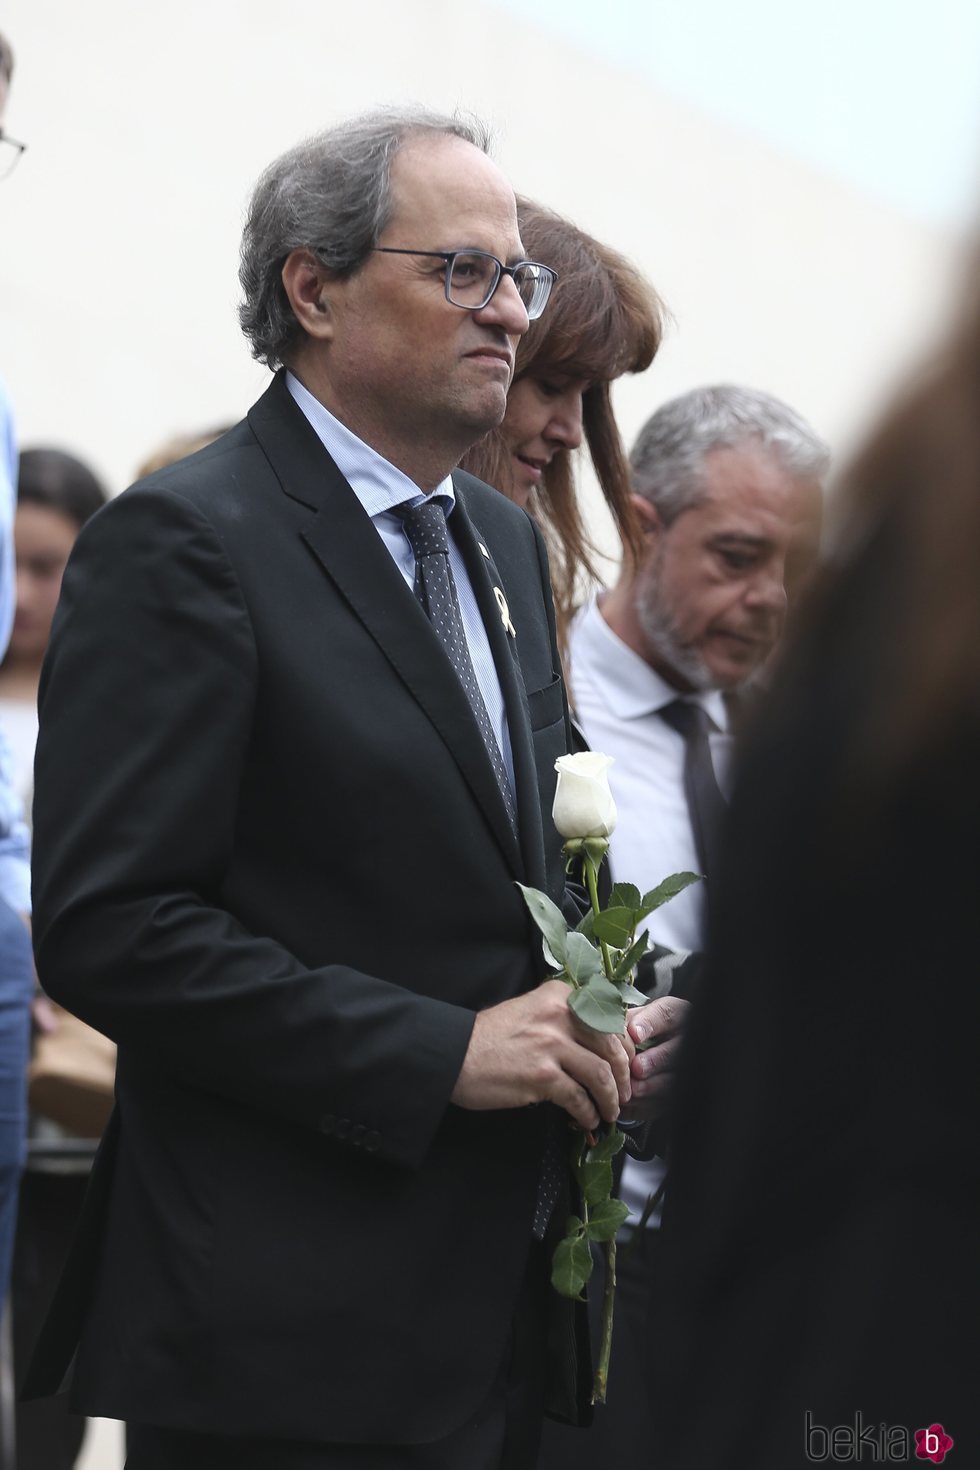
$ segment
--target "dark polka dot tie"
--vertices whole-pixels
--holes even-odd
[[[719,840],[726,814],[726,803],[717,784],[710,750],[709,733],[713,726],[710,716],[699,703],[688,700],[676,700],[657,710],[658,716],[685,740],[684,770],[683,775],[685,795],[701,872],[709,882],[717,870]]]
[[[487,750],[512,829],[517,833],[517,814],[510,778],[476,677],[465,636],[456,588],[448,556],[449,544],[445,512],[440,500],[431,500],[417,506],[398,510],[416,559],[415,591],[435,630],[465,691]]]

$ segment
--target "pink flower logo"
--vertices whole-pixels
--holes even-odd
[[[944,1430],[942,1424],[934,1423],[927,1429],[915,1430],[916,1457],[921,1460],[927,1460],[935,1464],[941,1464],[954,1445],[954,1441]]]

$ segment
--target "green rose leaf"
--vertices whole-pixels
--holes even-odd
[[[580,1299],[593,1270],[593,1260],[588,1240],[582,1236],[564,1238],[556,1248],[552,1262],[551,1282],[556,1291],[563,1296],[575,1299]]]
[[[605,1135],[590,1149],[588,1157],[590,1162],[610,1160],[618,1154],[625,1145],[626,1139],[624,1133],[614,1127]]]
[[[595,976],[584,985],[576,988],[571,992],[568,1002],[577,1018],[585,1025],[596,1031],[607,1034],[623,1034],[625,1025],[623,1003],[615,986],[600,974]]]
[[[619,958],[615,964],[613,974],[616,981],[624,980],[629,977],[638,962],[646,952],[649,944],[649,936],[648,931],[644,931],[639,937]]]
[[[637,922],[683,891],[692,884],[701,880],[702,875],[688,872],[672,874],[656,887],[643,896],[637,916]]]
[[[562,913],[550,898],[541,891],[517,883],[532,918],[544,937],[544,951],[546,962],[556,969],[562,969],[566,962],[566,948],[568,925]]]
[[[602,964],[601,957],[592,943],[582,935],[573,931],[566,936],[566,949],[564,961],[565,971],[576,986],[586,985],[594,978],[602,978]]]
[[[594,919],[594,936],[618,949],[630,944],[635,926],[634,909],[616,906],[607,908]]]
[[[611,1164],[608,1160],[591,1158],[576,1168],[575,1172],[587,1203],[591,1206],[596,1205],[601,1201],[608,1199],[612,1189],[613,1177]]]
[[[628,1206],[618,1199],[607,1199],[598,1203],[590,1215],[587,1229],[587,1233],[590,1240],[602,1242],[612,1239],[630,1214]]]
[[[623,907],[633,910],[638,910],[641,905],[641,897],[639,889],[630,883],[616,883],[611,890],[608,907]]]
[[[591,909],[582,919],[576,927],[575,932],[583,935],[591,941],[594,936],[594,924],[595,916]]]
[[[616,987],[622,1002],[626,1005],[632,1007],[648,1004],[650,998],[627,981],[619,981]]]

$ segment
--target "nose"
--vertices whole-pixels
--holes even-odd
[[[499,327],[510,337],[520,337],[527,331],[529,324],[528,313],[511,276],[503,274],[493,295],[488,303],[474,314],[482,322]]]
[[[785,583],[784,567],[780,564],[763,566],[747,587],[744,600],[747,607],[756,608],[780,617],[785,613],[788,601]]]
[[[543,433],[546,440],[568,450],[575,450],[581,445],[582,439],[583,411],[583,396],[581,390],[569,388],[555,400],[549,420]]]

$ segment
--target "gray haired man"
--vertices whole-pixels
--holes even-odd
[[[657,912],[650,934],[657,944],[656,979],[687,999],[698,968],[729,770],[733,722],[739,695],[761,675],[781,636],[788,607],[815,565],[828,449],[798,413],[768,394],[733,385],[695,389],[663,405],[642,428],[630,456],[634,502],[645,546],[640,560],[626,563],[615,587],[581,610],[570,631],[570,680],[575,716],[590,746],[615,758],[609,779],[620,814],[611,852],[612,875],[648,889],[674,871],[697,871],[706,877]],[[548,1431],[544,1464],[616,1463],[644,1442],[643,1342],[654,1279],[659,1210],[654,1208],[640,1234],[635,1230],[664,1177],[663,1162],[625,1161],[620,1192],[631,1208],[631,1248],[622,1253],[609,1407],[583,1445],[561,1430]],[[653,1047],[633,1063],[657,1071],[658,1049]]]
[[[56,1386],[77,1344],[72,1401],[80,1410],[130,1421],[130,1470],[531,1470],[544,1407],[579,1418],[578,1314],[549,1291],[545,1233],[569,1181],[545,1167],[573,1121],[591,1129],[630,1099],[630,1043],[578,1030],[523,906],[518,880],[565,900],[561,844],[549,818],[555,760],[569,739],[545,554],[532,522],[501,495],[453,467],[503,415],[517,340],[545,306],[553,272],[524,258],[513,193],[476,130],[456,120],[404,111],[359,118],[294,148],[266,170],[254,194],[242,244],[243,325],[255,355],[277,374],[244,421],[212,445],[132,486],[83,530],[66,575],[42,687],[35,830],[37,968],[49,993],[118,1041],[117,1110],[98,1162],[78,1250],[38,1359],[38,1385]]]

